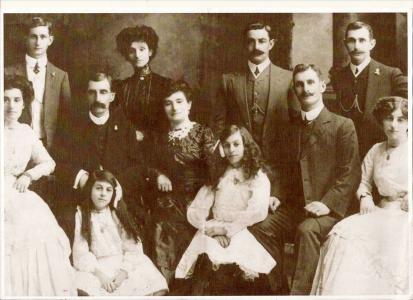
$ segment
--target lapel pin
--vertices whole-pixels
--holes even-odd
[[[380,73],[380,69],[378,68],[376,68],[374,74],[378,75],[379,77]]]
[[[116,124],[114,127],[115,132],[116,131],[118,130],[118,126]]]

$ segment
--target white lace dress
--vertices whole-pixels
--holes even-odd
[[[229,167],[221,178],[215,190],[208,186],[203,186],[199,191],[188,209],[187,214],[188,221],[195,227],[199,229],[178,264],[175,274],[175,278],[186,278],[190,276],[199,255],[205,252],[214,265],[236,263],[248,276],[257,277],[259,273],[268,274],[277,263],[248,230],[247,227],[264,220],[268,213],[270,190],[270,183],[266,175],[260,170],[254,178],[245,179],[242,170]],[[227,234],[231,239],[230,244],[227,248],[223,248],[216,240],[204,234],[206,228],[217,225],[226,228]],[[206,221],[212,208],[213,219]]]
[[[142,248],[142,244],[129,237],[121,224],[114,211],[107,208],[99,212],[92,212],[90,221],[91,223],[91,246],[89,247],[87,240],[82,236],[81,231],[82,219],[80,209],[76,212],[76,217],[75,235],[73,249],[73,259],[74,265],[78,272],[76,272],[76,287],[86,292],[91,296],[141,296],[148,295],[163,290],[167,290],[168,287],[165,279],[152,262],[144,253]],[[123,281],[119,288],[112,293],[109,293],[101,287],[100,281],[92,272],[99,270],[112,279],[121,269],[127,272],[128,278]]]
[[[409,261],[408,244],[408,214],[393,204],[386,207],[379,208],[373,212],[365,215],[356,214],[345,219],[334,226],[322,248],[321,254],[312,289],[312,294],[323,295],[384,295],[407,294],[408,290]],[[362,170],[362,181],[358,190],[358,195],[371,191],[374,182],[383,197],[394,196],[401,192],[408,192],[408,151],[407,142],[401,145],[388,157],[385,143],[380,143],[373,146],[364,159]]]
[[[70,264],[70,243],[64,232],[59,226],[53,214],[46,203],[35,193],[29,190],[23,193],[18,192],[13,186],[16,180],[25,170],[29,163],[35,166],[27,171],[34,180],[51,173],[54,169],[55,163],[29,126],[24,124],[18,124],[13,128],[4,128],[4,179],[5,236],[4,263],[5,295],[10,296],[72,296],[77,295],[74,285],[73,276],[74,272]]]

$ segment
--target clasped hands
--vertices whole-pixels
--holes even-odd
[[[99,271],[95,272],[95,274],[98,278],[101,283],[102,288],[104,288],[107,292],[112,293],[117,289],[128,276],[127,277],[127,272],[123,270],[120,270],[117,274],[116,276],[112,277],[112,278],[103,273]]]
[[[222,226],[213,226],[206,228],[205,233],[206,235],[215,239],[219,244],[221,246],[224,248],[228,247],[230,244],[231,238],[227,236],[227,230]]]

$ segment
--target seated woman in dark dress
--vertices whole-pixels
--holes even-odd
[[[154,136],[153,144],[151,148],[153,152],[151,166],[149,170],[149,177],[156,190],[152,211],[154,242],[154,261],[170,284],[172,282],[177,264],[195,233],[195,229],[188,223],[186,215],[188,206],[200,188],[207,182],[209,174],[207,163],[215,145],[215,141],[212,131],[206,127],[189,119],[189,114],[192,104],[192,94],[187,82],[179,81],[172,84],[163,101],[164,113],[169,121],[169,129],[165,130]]]

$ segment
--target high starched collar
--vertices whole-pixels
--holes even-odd
[[[27,65],[31,67],[34,67],[38,62],[39,67],[45,67],[47,64],[48,60],[46,55],[41,57],[37,59],[30,56],[26,54],[25,59]]]
[[[101,117],[98,117],[94,116],[89,110],[89,117],[94,124],[99,125],[103,125],[108,121],[110,114],[108,110],[107,113]]]
[[[305,112],[306,111],[301,110],[301,114],[302,120],[312,121],[316,119],[319,115],[324,107],[323,101],[320,101],[318,105],[313,109],[309,111]]]
[[[258,77],[271,63],[270,59],[267,57],[263,62],[257,65],[248,60],[248,65],[251,72],[255,77]],[[255,71],[258,66],[259,73],[257,74],[259,75],[255,75]]]
[[[350,62],[350,68],[352,72],[355,77],[358,77],[361,73],[369,64],[371,60],[371,57],[368,57],[359,65],[358,66],[353,64]],[[356,72],[356,67],[358,70],[357,75]]]

